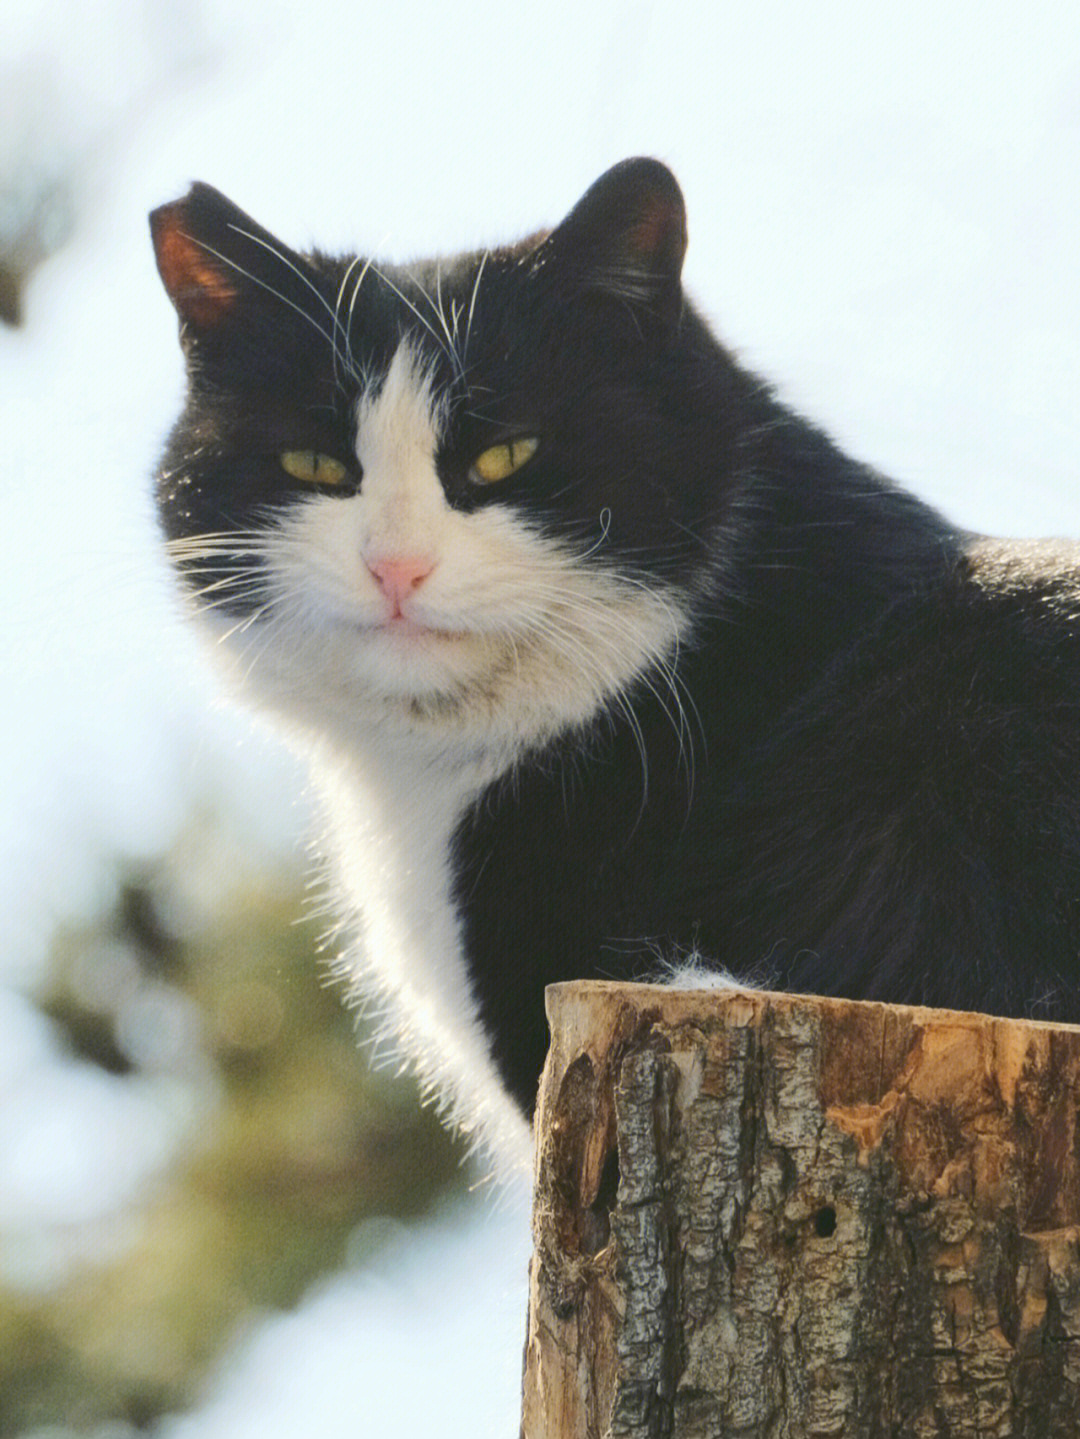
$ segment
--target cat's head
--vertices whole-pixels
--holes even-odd
[[[604,174],[558,227],[515,246],[405,266],[295,252],[272,237],[215,190],[201,184],[151,216],[158,267],[180,319],[189,380],[187,401],[163,459],[156,494],[173,561],[199,614],[256,698],[312,727],[370,722],[373,711],[400,724],[537,737],[586,719],[673,658],[709,557],[718,504],[700,381],[716,350],[683,301],[679,277],[687,236],[681,192],[669,171],[654,160],[631,160]]]

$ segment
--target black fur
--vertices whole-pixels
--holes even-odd
[[[585,764],[577,739],[477,805],[459,834],[460,894],[484,1012],[498,1043],[501,1068],[522,1104],[530,1103],[547,1038],[536,996],[544,983],[577,977],[648,978],[657,972],[657,954],[675,958],[692,951],[768,987],[1080,1022],[1080,797],[1080,646],[1077,635],[1078,557],[1053,553],[1049,573],[1038,557],[1019,557],[1006,586],[997,556],[973,559],[943,543],[938,572],[849,626],[815,594],[811,549],[788,592],[802,623],[787,623],[754,590],[703,626],[681,674],[702,718],[692,796],[669,722],[649,696],[638,707],[649,757],[647,802],[635,744],[620,727],[597,726]]]
[[[677,277],[686,238],[677,186],[656,162],[630,162],[600,182],[558,231],[486,260],[464,377],[406,307],[437,279],[433,267],[395,270],[361,296],[349,336],[361,363],[376,367],[407,329],[424,345],[452,405],[451,432],[437,463],[451,505],[517,505],[552,533],[598,544],[592,562],[691,593],[694,622],[677,661],[687,723],[680,737],[669,692],[642,682],[631,697],[639,734],[616,707],[528,756],[464,815],[454,839],[456,891],[476,995],[507,1087],[528,1112],[545,1052],[544,985],[573,977],[644,978],[691,951],[759,984],[822,993],[1080,1022],[1080,557],[1070,547],[988,544],[952,527],[928,507],[846,456],[736,364],[682,299]],[[301,431],[314,447],[349,458],[348,395],[336,394],[315,325],[253,291],[236,339],[232,311],[214,326],[186,325],[194,377],[189,408],[172,443],[159,493],[169,535],[250,522],[252,506],[284,486],[272,453]],[[528,473],[493,492],[469,489],[464,466],[486,442],[516,429],[544,437]],[[480,257],[465,257],[437,275],[445,302],[468,307]],[[310,283],[333,304],[345,262],[295,258]],[[186,223],[209,228],[225,202],[202,189]],[[325,320],[302,284],[288,290],[295,306]]]

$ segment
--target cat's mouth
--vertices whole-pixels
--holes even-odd
[[[413,645],[446,642],[460,642],[470,638],[469,632],[464,630],[454,630],[426,624],[399,612],[383,621],[373,628],[375,633],[389,637],[393,643]]]

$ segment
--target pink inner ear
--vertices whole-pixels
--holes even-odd
[[[231,310],[239,293],[219,262],[196,240],[184,231],[184,208],[181,203],[162,207],[152,214],[151,221],[157,263],[165,288],[182,319],[201,327],[213,327]]]
[[[680,265],[687,247],[687,238],[681,218],[664,199],[657,197],[648,209],[644,210],[636,222],[628,232],[628,238],[632,254],[649,257],[661,257]]]

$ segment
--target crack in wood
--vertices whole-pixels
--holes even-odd
[[[527,1439],[934,1439],[1074,1439],[1080,1428],[1080,1174],[1080,1030],[928,1011],[753,993],[663,991],[635,985],[558,986],[549,998],[554,1040],[541,1096],[536,1211],[523,1432]]]

